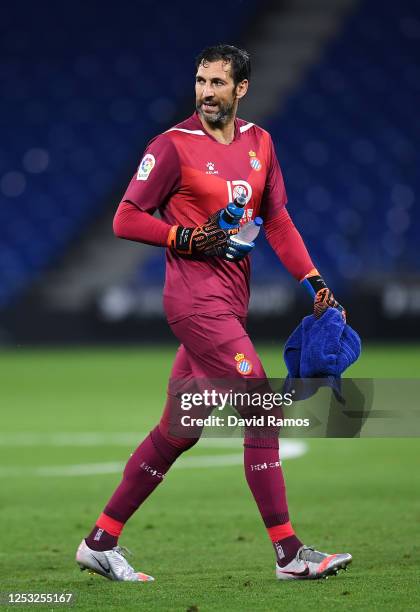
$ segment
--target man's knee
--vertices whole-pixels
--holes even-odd
[[[173,449],[176,449],[180,454],[188,450],[194,446],[198,442],[200,438],[196,437],[187,438],[176,436],[172,434],[168,431],[167,422],[161,421],[158,426],[159,433]]]

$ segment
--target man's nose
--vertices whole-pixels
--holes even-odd
[[[204,85],[203,92],[203,96],[204,98],[213,97],[214,93],[214,91],[213,87],[211,83],[207,83]]]

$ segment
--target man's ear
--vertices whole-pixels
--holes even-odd
[[[237,99],[244,97],[248,90],[249,82],[246,78],[244,80],[237,84],[235,94]]]

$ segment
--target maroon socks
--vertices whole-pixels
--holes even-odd
[[[108,550],[116,546],[125,523],[143,502],[162,481],[167,471],[184,450],[192,446],[197,440],[184,440],[177,447],[166,438],[157,426],[133,453],[125,467],[122,480],[112,496],[92,531],[86,539],[87,545],[94,550]],[[279,565],[287,565],[294,557],[302,544],[295,534],[289,519],[284,479],[280,463],[277,438],[269,438],[265,439],[246,437],[244,444],[244,466],[246,478],[274,547]]]
[[[280,462],[277,438],[260,439],[256,438],[245,438],[244,447],[244,467],[247,482],[256,502],[262,518],[274,547],[279,565],[283,566],[288,564],[295,556],[302,543],[295,535],[289,518],[284,478]]]
[[[101,551],[109,550],[116,546],[117,546],[119,533],[121,532],[123,525],[122,523],[118,535],[112,535],[103,528],[105,527],[99,527],[98,523],[105,525],[107,522],[108,517],[102,514],[99,518],[97,523],[94,527],[89,536],[85,538],[86,543],[92,550]],[[108,528],[112,528],[109,524]]]
[[[166,473],[177,458],[186,448],[173,446],[161,433],[158,425],[132,454],[124,469],[122,481],[115,491],[107,505],[97,521],[93,530],[86,539],[87,545],[94,550],[108,550],[117,545],[118,538],[125,523],[143,502],[162,481]],[[195,440],[186,441],[185,447],[194,445]]]

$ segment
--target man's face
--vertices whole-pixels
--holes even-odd
[[[241,84],[235,87],[234,81],[231,75],[230,62],[225,62],[219,61],[201,63],[197,71],[195,87],[196,101],[196,108],[199,113],[206,122],[213,125],[222,124],[226,123],[234,114],[236,110],[238,88],[241,88]]]

